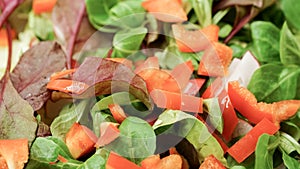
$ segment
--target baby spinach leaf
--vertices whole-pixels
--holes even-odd
[[[204,158],[212,154],[219,160],[226,165],[226,160],[223,155],[223,151],[221,147],[215,138],[209,132],[206,125],[193,116],[188,114],[181,111],[173,110],[167,110],[161,114],[153,126],[155,131],[159,130],[164,127],[168,126],[173,125],[173,127],[168,127],[168,129],[163,131],[163,133],[169,133],[174,134],[178,136],[186,138],[195,148],[198,154],[199,162],[203,162]],[[161,132],[157,134],[162,134]]]
[[[297,82],[300,75],[300,70],[298,66],[293,65],[285,66],[281,64],[274,63],[270,63],[262,66],[257,70],[254,73],[248,85],[248,89],[255,95],[258,101],[263,101],[268,103],[277,101],[284,100],[294,99],[299,91],[297,91]]]
[[[66,61],[64,52],[59,44],[55,42],[45,41],[47,42],[41,42],[31,48],[23,54],[18,63],[11,74],[11,80],[18,93],[19,93],[24,100],[28,101],[34,110],[39,110],[50,97],[50,93],[47,89],[46,86],[49,81],[50,76],[55,72],[61,71],[65,66]]]
[[[85,0],[86,4],[87,14],[88,12],[88,17],[90,22],[93,26],[94,28],[99,29],[103,26],[108,24],[110,19],[110,10],[113,6],[117,4],[119,0]]]
[[[295,159],[291,157],[287,154],[284,152],[283,153],[283,158],[282,156],[284,164],[288,169],[295,169],[300,168],[300,164],[299,161],[298,161]]]
[[[57,138],[53,137],[49,137],[45,138],[41,137],[38,137],[33,144],[30,150],[30,156],[29,161],[26,167],[26,169],[33,169],[37,168],[50,169],[58,169],[62,168],[75,169],[92,169],[96,168],[103,169],[105,168],[105,158],[107,158],[103,156],[99,150],[92,156],[84,162],[72,159],[72,157],[68,149],[68,148],[63,141]],[[66,162],[62,162],[57,160],[59,155],[63,157],[68,161]]]
[[[139,118],[131,116],[129,116],[122,122],[119,128],[120,132],[120,136],[114,141],[105,147],[105,148],[113,151],[121,155],[138,164],[145,158],[149,156],[154,154],[156,147],[156,137],[154,132],[151,126],[145,121]]]
[[[286,22],[284,24],[281,30],[280,45],[280,58],[282,63],[286,65],[291,64],[295,64],[300,65],[300,31],[299,31],[294,34],[289,28]]]
[[[223,132],[223,122],[222,113],[219,105],[218,98],[211,98],[207,99],[204,99],[203,101],[204,107],[204,111],[208,113],[209,123],[216,129],[221,133]]]
[[[260,136],[256,146],[255,153],[255,169],[261,169],[259,168],[269,169],[273,169],[273,155],[275,151],[275,150],[278,146],[280,140],[277,137],[266,134],[264,134]]]
[[[115,26],[120,27],[124,29],[130,29],[139,27],[144,23],[145,15],[145,11],[143,7],[141,5],[141,1],[139,0],[131,0],[127,1],[122,1],[118,3],[110,9],[110,14],[112,19]]]
[[[147,29],[143,27],[139,27],[141,28],[129,29],[120,31],[116,33],[113,39],[113,45],[114,49],[113,50],[112,57],[127,57],[131,54],[132,54],[136,52],[140,49],[141,44],[143,41],[147,33]]]
[[[91,111],[91,115],[93,120],[93,129],[97,136],[98,135],[99,135],[100,128],[100,124],[103,122],[108,121],[115,121],[111,114],[107,113],[104,112],[105,109],[108,109],[108,105],[111,104],[130,104],[130,100],[132,99],[132,95],[131,95],[127,92],[117,92],[119,93],[114,93],[108,96],[103,98],[94,105]]]
[[[35,135],[37,127],[37,122],[33,115],[34,111],[27,101],[23,100],[17,92],[11,83],[10,79],[5,79],[6,75],[0,82],[0,93],[2,93],[0,100],[1,100],[0,105],[0,139],[10,139],[27,138],[30,144],[35,139]]]
[[[299,30],[300,30],[300,19],[299,15],[300,3],[299,5],[298,0],[281,0],[281,6],[287,21],[288,21],[288,24],[293,26],[295,28]]]
[[[78,103],[74,103],[69,105],[66,105],[61,111],[58,117],[57,116],[51,124],[50,128],[52,135],[53,136],[62,140],[66,140],[65,139],[66,134],[74,123],[79,121],[82,118],[83,114],[88,114],[87,110],[89,102],[88,98]]]
[[[253,51],[258,60],[262,63],[268,62],[273,62],[280,61],[279,53],[279,49],[280,31],[276,26],[269,22],[260,21],[256,21],[251,24],[251,31],[254,47],[255,50]]]
[[[280,146],[285,152],[289,154],[293,152],[294,151],[296,151],[299,155],[300,153],[300,144],[291,136],[283,132],[281,132],[280,135]]]

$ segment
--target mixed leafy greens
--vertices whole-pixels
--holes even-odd
[[[217,168],[281,168],[296,169],[300,167],[300,3],[296,0],[101,0],[44,0],[0,0],[0,51],[1,55],[0,74],[0,168],[11,164],[4,154],[2,140],[27,139],[29,150],[28,163],[18,164],[17,168],[35,169],[74,168],[78,169],[127,167],[132,168],[174,168],[178,164],[180,168],[202,168],[212,154],[216,162],[210,163]],[[165,162],[177,155],[181,161]],[[77,136],[70,131],[77,131]]]

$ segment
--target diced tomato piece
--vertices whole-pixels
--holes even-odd
[[[113,152],[110,152],[110,153],[107,160],[106,165],[106,169],[141,169],[143,168],[139,166],[123,157]]]
[[[268,119],[264,118],[264,119],[260,121],[257,125],[253,127],[253,129],[249,132],[242,138],[231,147],[229,148],[227,152],[238,162],[240,163],[242,162],[254,152],[255,150],[258,139],[264,133],[272,135],[278,131],[279,129],[280,128],[270,121]]]
[[[257,100],[253,94],[247,89],[243,87],[241,87],[237,81],[233,81],[228,83],[228,93],[231,101],[235,109],[236,109],[245,117],[251,122],[256,124],[264,118],[266,118],[275,123],[278,124],[282,121],[287,119],[295,114],[300,107],[300,100],[288,100],[276,102],[269,104],[262,102],[257,103]]]
[[[178,48],[181,52],[198,52],[203,50],[207,48],[212,45],[210,41],[207,38],[204,33],[199,30],[186,30],[184,26],[182,25],[177,24],[173,24],[172,27],[173,34],[177,44]]]
[[[183,8],[181,4],[178,0],[145,0],[147,1],[143,1],[142,4],[143,8],[155,16],[158,20],[166,22],[180,22],[187,21],[187,15]]]
[[[148,91],[150,92],[154,89],[159,89],[168,91],[173,92],[180,92],[180,88],[175,79],[166,71],[153,68],[151,69],[145,69],[138,73],[145,81],[146,82]]]
[[[233,50],[229,47],[221,43],[217,42],[213,42],[213,45],[208,48],[204,53],[199,65],[198,72],[199,75],[210,76],[221,76],[221,77],[225,76],[228,72],[228,67],[231,61],[233,54]]]
[[[95,145],[96,148],[102,147],[110,143],[115,140],[115,139],[119,137],[120,133],[119,129],[117,127],[117,123],[108,122],[104,122],[100,124],[100,137],[97,141]]]
[[[165,108],[169,109],[186,111],[190,112],[201,113],[203,112],[203,99],[199,97],[191,96],[183,94],[165,91],[163,90],[154,89],[156,90],[152,90],[150,94],[156,105],[161,108]]]
[[[118,123],[122,123],[126,118],[127,117],[123,109],[120,105],[116,104],[112,104],[108,105],[108,106],[114,118]]]
[[[51,12],[55,5],[57,1],[58,0],[33,0],[32,5],[33,10],[35,14],[40,14],[46,12]]]
[[[149,57],[133,71],[137,74],[143,70],[150,69],[159,69],[159,62],[157,57]]]
[[[200,78],[195,78],[197,79],[193,79],[189,80],[189,81],[184,90],[184,94],[191,95],[196,95],[199,90],[200,90],[204,83],[205,83],[206,79]]]
[[[5,28],[1,28],[0,31],[0,48],[1,46],[4,47],[8,46],[8,41],[7,32]],[[16,32],[13,30],[9,31],[11,32],[12,39],[16,38]]]
[[[212,155],[209,156],[204,159],[204,161],[199,168],[200,169],[225,169],[224,165],[217,159]]]

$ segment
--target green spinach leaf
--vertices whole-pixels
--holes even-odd
[[[226,160],[223,155],[223,151],[221,147],[215,138],[209,132],[206,126],[200,121],[193,116],[188,114],[181,111],[167,110],[161,114],[156,122],[153,126],[156,132],[162,128],[167,127],[169,128],[166,130],[160,130],[166,133],[171,133],[181,137],[185,137],[195,148],[198,154],[199,162],[203,162],[204,158],[212,154],[219,160],[226,165]],[[170,127],[171,124],[175,127]],[[177,125],[173,125],[176,123]],[[160,134],[162,133],[157,133]]]
[[[273,62],[280,61],[279,50],[280,31],[276,26],[269,22],[260,21],[256,21],[251,24],[251,31],[254,47],[254,51],[253,51],[258,60],[262,63],[268,63]]]
[[[283,152],[283,158],[282,156],[284,164],[288,169],[296,169],[300,168],[300,164],[299,161],[298,161],[295,159],[291,157],[287,154]]]
[[[49,169],[59,169],[63,168],[74,169],[95,169],[93,168],[105,169],[105,165],[107,156],[102,150],[99,150],[92,156],[84,162],[72,159],[72,157],[67,147],[63,141],[57,138],[53,137],[48,137],[46,138],[42,137],[38,137],[33,144],[30,151],[30,156],[29,161],[26,167],[26,169],[34,169],[38,168]],[[64,162],[58,161],[58,156],[61,156],[67,160],[67,162]]]
[[[297,89],[297,85],[298,78],[300,74],[300,67],[293,65],[285,66],[281,64],[274,63],[270,63],[262,66],[257,70],[254,73],[248,85],[248,89],[255,95],[258,101],[263,101],[268,103],[277,101],[284,100],[294,99],[299,91]]]
[[[222,113],[219,105],[218,98],[210,98],[208,99],[204,99],[203,102],[205,111],[204,109],[204,111],[208,113],[208,116],[210,124],[221,133],[223,132],[223,122]]]
[[[285,22],[281,30],[280,45],[280,58],[282,63],[286,65],[291,64],[295,64],[300,65],[300,31],[299,31],[296,33],[295,34],[291,31],[286,23]]]
[[[113,39],[113,45],[114,49],[113,50],[112,57],[127,57],[132,54],[136,52],[140,49],[141,44],[143,41],[147,33],[147,29],[143,27],[141,27],[139,28],[131,29],[127,30],[123,30],[116,33]]]
[[[84,115],[88,114],[87,108],[88,110],[89,108],[89,100],[87,99],[78,103],[74,103],[69,105],[66,105],[61,111],[58,117],[57,116],[51,124],[50,129],[52,136],[65,140],[65,136],[66,134],[74,123],[80,121]]]
[[[300,5],[298,0],[281,0],[281,6],[287,21],[288,21],[288,24],[293,26],[295,28],[299,30],[300,30],[300,20],[299,13]]]
[[[153,154],[154,154],[156,147],[156,137],[154,132],[151,126],[145,121],[141,119],[136,117],[130,116],[125,119],[121,124],[119,128],[120,132],[120,136],[114,141],[103,148],[105,148],[111,150],[121,155],[138,164],[145,158]]]
[[[87,14],[88,12],[88,17],[90,22],[93,26],[94,28],[99,29],[106,25],[110,22],[110,10],[113,6],[117,4],[119,0],[85,0],[86,4]]]
[[[293,152],[294,151],[296,151],[299,155],[300,153],[300,144],[291,136],[283,132],[281,132],[280,135],[280,142],[281,140],[280,145],[281,149],[282,149],[287,153],[289,154]]]
[[[275,137],[277,136],[273,136],[266,134],[264,134],[260,136],[256,146],[255,153],[255,169],[261,169],[259,168],[269,169],[273,169],[273,155],[280,142],[279,138]]]

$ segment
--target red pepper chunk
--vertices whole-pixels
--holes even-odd
[[[113,152],[109,152],[111,153],[109,154],[108,159],[106,163],[106,169],[141,169],[143,168],[139,166],[125,158]]]
[[[259,122],[256,126],[241,139],[233,145],[233,146],[229,148],[227,152],[239,163],[243,162],[246,158],[250,156],[255,150],[258,139],[264,133],[272,135],[278,131],[279,129],[280,128],[270,121],[267,119],[265,118]]]
[[[150,94],[156,105],[161,108],[165,108],[175,110],[180,110],[189,112],[202,113],[203,111],[203,99],[199,97],[191,96],[183,94],[172,92],[170,92],[162,90],[161,90],[156,89],[152,90]]]
[[[300,100],[287,100],[275,102],[270,104],[262,102],[257,103],[257,100],[253,94],[247,89],[243,87],[240,87],[238,81],[233,81],[235,82],[229,82],[228,85],[228,93],[231,101],[235,109],[236,109],[245,117],[251,122],[256,124],[259,122],[264,118],[266,118],[270,121],[277,124],[277,125],[282,121],[287,119],[295,114],[300,107]]]

